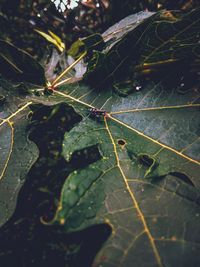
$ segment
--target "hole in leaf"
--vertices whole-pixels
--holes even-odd
[[[102,158],[98,148],[98,145],[94,145],[74,152],[71,158],[71,160],[70,162],[75,169],[78,168],[83,168],[89,165],[90,164],[95,162]]]
[[[88,228],[80,232],[76,232],[75,234],[71,234],[71,236],[69,236],[69,240],[71,237],[71,244],[73,239],[77,241],[77,245],[81,243],[79,252],[76,255],[76,261],[73,260],[73,266],[76,267],[83,266],[88,267],[92,266],[92,263],[97,253],[101,248],[104,242],[108,239],[112,232],[112,228],[107,224],[100,224]]]
[[[139,155],[138,159],[140,164],[144,165],[146,167],[150,167],[154,164],[155,160],[149,156],[145,154],[141,155]]]
[[[33,112],[32,111],[28,113],[27,116],[28,119],[31,119],[33,115]]]
[[[118,142],[118,145],[123,146],[124,146],[126,145],[126,141],[122,139],[120,139],[116,142]]]
[[[66,131],[70,131],[71,127],[72,129],[76,123],[81,121],[82,117],[77,114],[72,107],[65,104],[59,104],[52,107],[50,106],[36,105],[32,105],[30,109],[34,112],[31,119],[31,123],[29,127],[31,128],[31,132],[29,138],[34,140],[40,149],[40,155],[45,155],[45,153],[51,153],[54,159],[55,153],[59,150],[56,148],[58,141],[61,143],[64,135]]]
[[[177,178],[190,185],[194,187],[195,187],[195,186],[191,180],[186,174],[178,172],[172,172],[169,174]]]
[[[146,177],[154,171],[158,165],[158,164],[155,159],[149,156],[150,155],[143,154],[141,155],[139,155],[138,158],[139,163],[143,165],[143,166],[147,168],[146,173],[145,171],[145,176],[143,177]]]
[[[19,192],[18,199],[15,211],[10,219],[1,227],[0,234],[0,240],[1,262],[1,266],[13,266],[17,267],[26,266],[52,266],[52,262],[56,262],[59,266],[64,266],[66,261],[66,253],[71,253],[68,247],[67,234],[58,232],[55,227],[50,228],[41,224],[40,219],[42,216],[47,221],[52,220],[54,216],[58,206],[61,191],[67,176],[73,171],[72,166],[62,157],[62,145],[64,134],[77,124],[82,118],[71,107],[66,104],[60,104],[52,106],[35,105],[31,107],[34,112],[31,121],[29,138],[38,146],[40,153],[39,158],[32,167],[23,186]],[[77,243],[77,249],[80,246]]]

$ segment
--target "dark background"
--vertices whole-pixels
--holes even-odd
[[[58,266],[81,267],[89,267],[95,255],[103,243],[108,237],[111,231],[108,226],[104,225],[95,226],[78,233],[69,235],[64,235],[61,229],[52,228],[47,230],[39,222],[41,214],[47,220],[52,218],[55,212],[58,199],[64,181],[67,175],[76,168],[75,163],[85,161],[81,155],[75,157],[71,162],[67,163],[62,156],[61,152],[64,133],[80,121],[80,117],[66,105],[62,104],[52,107],[37,106],[33,107],[34,115],[31,120],[29,138],[37,144],[41,155],[30,171],[26,182],[20,193],[17,208],[15,213],[5,226],[0,229],[0,267],[41,267],[50,266],[55,267],[55,259]],[[57,8],[52,1],[44,0],[33,1],[29,0],[14,0],[10,1],[0,0],[0,38],[6,40],[27,51],[38,60],[42,60],[50,48],[46,40],[33,31],[37,29],[46,32],[50,30],[60,37],[68,49],[74,41],[81,37],[87,36],[95,32],[103,32],[111,25],[130,14],[145,10],[156,11],[164,9],[179,9],[186,12],[200,5],[200,1],[196,0],[123,0],[99,0],[79,1],[77,8],[69,9],[70,1],[61,1]],[[45,186],[51,194],[47,195],[37,189]],[[20,203],[24,203],[22,210]],[[63,3],[66,9],[63,8]]]
[[[140,11],[146,10],[155,11],[163,9],[180,9],[183,11],[188,11],[200,5],[200,1],[196,0],[141,0],[143,1],[132,0],[77,0],[78,6],[73,9],[69,9],[71,0],[59,0],[60,4],[56,7],[53,2],[57,2],[54,0],[39,0],[35,1],[29,0],[14,0],[12,1],[0,0],[0,21],[1,27],[0,38],[10,41],[19,47],[24,49],[34,56],[40,56],[44,53],[43,49],[47,44],[45,40],[34,32],[33,29],[38,29],[44,31],[50,30],[57,34],[65,43],[67,49],[77,38],[87,36],[95,32],[102,32],[112,25],[116,22],[130,14]]]

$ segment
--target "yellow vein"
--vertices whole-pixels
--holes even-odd
[[[14,129],[11,122],[10,123],[10,119],[11,119],[19,113],[29,106],[32,102],[28,102],[27,104],[23,106],[14,113],[12,114],[7,118],[2,120],[2,122],[0,124],[1,127],[4,123],[8,123],[11,129],[11,143],[9,152],[8,157],[6,161],[5,165],[0,176],[0,181],[3,177],[3,175],[4,175],[8,165],[13,149],[14,141]]]
[[[183,196],[179,195],[176,191],[172,191],[171,189],[166,188],[166,179],[164,185],[162,187],[158,185],[157,186],[154,182],[154,184],[150,182],[144,181],[144,179],[142,180],[135,178],[131,179],[132,178],[127,179],[127,182],[132,183],[138,183],[142,185],[147,185],[159,190],[160,192],[158,196],[156,197],[157,201],[159,201],[162,195],[166,192],[169,192],[167,193],[174,195],[172,196],[176,195],[177,198],[182,199],[183,199]],[[185,200],[191,203],[192,200],[188,198],[185,198]],[[155,215],[153,215],[149,216],[151,215],[145,217],[148,218],[155,217]],[[159,217],[159,215],[156,216]],[[166,215],[165,215],[166,217],[168,216]]]
[[[54,85],[55,88],[64,84],[70,81],[72,78],[67,78],[55,84]]]
[[[149,230],[145,219],[141,210],[133,193],[130,188],[129,184],[125,175],[120,164],[120,162],[118,156],[117,149],[112,135],[107,122],[107,118],[105,116],[104,120],[107,131],[111,141],[113,145],[115,155],[117,164],[118,167],[122,176],[127,189],[132,199],[134,205],[140,217],[145,231],[148,237],[154,253],[157,262],[159,267],[163,266],[161,260],[161,259],[156,246],[153,238]]]
[[[27,103],[16,111],[17,112],[12,113],[8,118],[2,120],[2,123],[1,121],[0,126],[1,126],[5,123],[9,121],[19,113],[25,109],[33,103],[31,102],[29,102]]]
[[[150,137],[139,131],[134,128],[133,128],[119,120],[113,117],[108,114],[107,116],[112,120],[129,129],[141,136],[145,138],[162,147],[173,152],[178,155],[190,161],[199,165],[200,165],[200,162],[189,157],[174,149]]]
[[[196,96],[198,97],[196,98],[191,102],[193,103],[197,101],[200,97],[200,96]]]
[[[78,98],[80,99],[78,100],[82,99],[94,91],[94,89],[90,90],[88,92]]]
[[[176,34],[175,34],[168,39],[170,40],[167,40],[167,41],[163,43],[152,51],[144,60],[144,62],[148,60],[149,60],[149,59],[155,52],[160,51],[158,50],[164,46],[164,45],[168,44],[171,40],[175,40],[175,38],[176,38],[190,28],[200,21],[200,19],[196,20],[198,21],[195,21],[189,25],[181,31]]]
[[[112,211],[108,209],[109,214],[115,215],[116,214],[123,213],[127,211],[134,210],[134,207],[130,207],[122,209],[121,209],[113,211]]]
[[[188,105],[183,105],[173,106],[157,107],[146,108],[136,109],[124,110],[112,112],[109,114],[113,115],[118,114],[131,113],[135,112],[150,111],[164,110],[167,109],[178,109],[187,108],[196,107],[200,107],[200,104],[190,104]]]
[[[103,81],[103,82],[113,75],[116,71],[118,69],[119,69],[122,64],[126,61],[129,56],[127,56],[122,59],[122,60],[116,67]],[[148,27],[147,25],[147,27],[143,33],[141,34],[140,39],[139,37],[137,41],[134,46],[135,47],[136,47],[142,39],[143,35],[144,37],[147,31],[148,33],[148,29],[151,27],[151,23],[150,22]],[[117,50],[115,50],[117,53],[118,54]],[[151,20],[153,16],[154,17],[153,15],[151,18]]]
[[[145,234],[145,231],[143,231],[137,235],[132,239],[131,240],[131,241],[127,248],[123,251],[123,255],[120,261],[122,267],[122,265],[123,261],[124,263],[125,258],[128,254],[129,253],[131,248],[132,248],[134,244],[141,236]]]
[[[112,115],[114,114],[114,112],[106,115],[114,121],[127,128],[135,132],[141,136],[142,136],[147,139],[157,144],[163,148],[167,149],[186,159],[190,161],[199,165],[200,165],[200,162],[189,157],[174,149],[166,145],[165,145],[158,141],[152,138],[137,130],[133,128],[119,120],[111,116]],[[70,99],[81,104],[91,108],[93,108],[95,107],[91,105],[84,102],[73,97],[58,91],[53,91],[56,93],[61,95],[62,96]],[[199,106],[199,104],[194,104],[191,106]],[[181,107],[179,106],[173,106],[176,107]],[[187,107],[189,106],[187,105],[186,105]],[[162,107],[161,108],[162,110]]]
[[[8,125],[9,124],[11,131],[11,142],[8,155],[7,159],[5,163],[4,167],[0,176],[0,182],[3,177],[6,171],[11,155],[13,150],[14,142],[14,129],[10,121],[7,121]]]
[[[90,105],[94,105],[92,104],[96,102],[95,101],[99,98],[100,95],[97,95],[92,101],[90,104]]]
[[[23,73],[23,71],[17,67],[14,63],[1,53],[0,54],[4,60],[8,62],[15,70],[21,74]]]
[[[104,36],[103,37],[105,42],[105,39],[111,35],[112,36],[116,35],[118,33],[122,32],[123,29],[124,31],[124,28],[120,28],[120,29],[110,33]],[[125,29],[131,28],[132,28],[132,25],[129,25],[125,26]]]
[[[93,108],[95,107],[82,101],[78,99],[76,99],[76,98],[66,94],[59,91],[54,90],[56,91],[53,92],[62,96],[70,99],[76,102],[91,108]]]
[[[104,109],[103,108],[112,98],[112,96],[108,98],[105,102],[100,108],[100,109]]]
[[[61,192],[60,197],[56,211],[53,218],[49,221],[44,221],[46,220],[42,218],[44,217],[40,217],[40,221],[45,225],[50,225],[54,223],[52,222],[55,222],[59,216],[59,212],[61,211],[63,207],[62,202],[63,204],[63,198],[65,197],[63,197],[65,189],[65,187],[62,187],[62,188]],[[114,167],[116,166],[112,167],[102,172],[100,176],[96,179],[101,179],[106,173],[110,171],[114,168],[116,168]],[[72,176],[74,173],[73,171],[68,177],[68,181],[70,178],[70,181]],[[90,186],[91,187],[95,182],[96,184],[96,180],[95,181],[94,180]],[[80,198],[75,205],[77,205],[80,201],[81,198]],[[87,189],[84,194],[86,194],[87,193],[89,189]],[[64,221],[63,223],[61,222],[63,218],[62,218],[60,222],[62,224],[66,222]],[[73,207],[68,211],[68,212],[72,210]],[[83,195],[82,196],[83,198]]]
[[[182,153],[187,150],[200,139],[200,137],[198,137],[198,138],[186,147],[181,150],[181,154]]]
[[[53,81],[51,85],[54,86],[55,86],[60,79],[67,73],[72,69],[74,68],[72,67],[75,67],[78,63],[79,62],[84,58],[87,53],[88,52],[85,52],[75,61],[67,68]]]

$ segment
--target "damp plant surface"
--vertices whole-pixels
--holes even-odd
[[[188,11],[179,10],[142,11],[124,18],[102,33],[94,33],[73,43],[70,48],[52,31],[33,30],[33,34],[51,43],[52,53],[48,58],[48,62],[43,58],[40,62],[27,52],[12,44],[10,38],[0,39],[0,248],[0,267],[44,267],[57,265],[61,267],[200,267],[200,92],[200,8],[195,8]]]

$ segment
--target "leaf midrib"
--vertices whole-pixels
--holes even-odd
[[[107,117],[120,125],[125,127],[141,136],[146,139],[147,139],[160,146],[161,146],[161,148],[169,150],[174,153],[183,158],[187,159],[187,160],[196,164],[200,166],[200,161],[193,159],[182,153],[173,148],[162,143],[157,140],[156,140],[151,137],[150,137],[136,129],[126,124],[120,120],[113,117],[112,114],[113,113],[107,113]],[[57,90],[53,92],[57,94],[58,94],[75,102],[83,105],[90,108],[95,108],[95,106],[93,106],[85,102],[75,98],[70,95],[60,92]],[[198,107],[200,104],[197,104]],[[196,104],[193,105],[197,106],[196,105]],[[124,111],[123,111],[124,113],[126,112]]]
[[[136,209],[140,219],[143,225],[144,231],[148,237],[153,252],[157,263],[159,267],[163,267],[163,265],[157,247],[156,247],[154,239],[149,229],[144,216],[141,210],[134,194],[131,190],[126,177],[120,164],[120,162],[117,151],[117,148],[115,144],[114,139],[108,125],[106,116],[104,119],[105,125],[109,136],[114,149],[114,152],[116,159],[117,166],[121,174],[123,179],[126,186],[127,191],[128,191],[131,198],[134,206]]]
[[[28,102],[20,108],[15,112],[11,114],[11,115],[4,119],[0,118],[1,122],[0,123],[0,127],[4,125],[4,124],[8,124],[11,130],[11,142],[7,158],[5,162],[4,168],[3,169],[0,175],[0,181],[2,180],[6,171],[8,167],[13,150],[14,144],[14,130],[13,123],[11,121],[12,117],[13,118],[32,104],[32,102]]]

